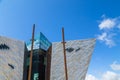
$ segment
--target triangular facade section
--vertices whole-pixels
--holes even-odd
[[[66,48],[66,52],[67,66],[68,80],[85,80],[85,78],[89,64],[91,57],[94,47],[95,43],[96,40],[94,39],[87,39],[85,40],[78,40],[66,41],[66,45],[65,43]],[[51,64],[51,73],[50,80],[65,80],[64,62],[63,48],[63,44],[60,42],[54,42],[56,43],[52,43],[52,49]]]

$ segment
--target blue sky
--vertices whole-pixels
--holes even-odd
[[[120,33],[120,10],[119,5],[120,1],[118,0],[67,0],[0,0],[0,35],[9,37],[25,41],[29,40],[31,37],[32,25],[36,23],[36,33],[40,32],[40,31],[46,36],[47,36],[50,41],[53,42],[61,41],[61,28],[64,27],[65,29],[65,36],[66,40],[84,39],[91,38],[97,38],[96,44],[88,71],[87,78],[86,80],[120,80],[120,48],[119,50],[120,43],[119,39],[120,39],[119,35]]]

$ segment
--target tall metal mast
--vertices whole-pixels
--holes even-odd
[[[65,45],[66,41],[65,43],[64,32],[64,28],[62,28],[62,40],[63,46],[64,58],[64,62],[65,74],[66,80],[68,80],[67,67],[66,54],[65,47]]]
[[[33,50],[34,38],[35,26],[35,24],[33,24],[33,28],[32,35],[32,42],[30,55],[30,60],[29,71],[28,76],[28,80],[31,80],[31,76],[32,68],[32,62]]]

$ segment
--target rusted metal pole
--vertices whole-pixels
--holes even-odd
[[[62,40],[63,42],[62,41],[63,45],[64,59],[64,63],[65,73],[66,80],[68,80],[67,67],[66,54],[65,47],[65,43],[64,32],[64,28],[62,28]]]
[[[46,75],[45,80],[50,80],[50,76],[51,74],[50,73],[51,69],[50,71],[51,67],[51,59],[52,51],[51,53],[52,49],[52,46],[50,46],[50,48],[48,50],[46,56],[47,54],[47,62],[46,71]]]
[[[35,24],[33,24],[33,28],[32,35],[32,42],[30,55],[30,60],[29,71],[28,76],[28,80],[31,80],[31,76],[32,68],[32,62],[33,50],[34,38],[35,26]]]

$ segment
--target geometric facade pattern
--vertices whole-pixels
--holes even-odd
[[[28,55],[25,43],[22,41],[12,39],[1,36],[0,37],[0,80],[26,80],[27,78],[27,66],[25,65]],[[68,76],[68,80],[85,80],[85,78],[89,64],[94,47],[96,39],[87,39],[85,40],[77,40],[67,41],[65,44],[67,64]],[[51,64],[50,71],[50,80],[65,80],[64,62],[63,45],[61,42],[54,42],[56,43],[52,43]]]
[[[86,40],[77,40],[67,41],[65,45],[66,47],[66,54],[67,64],[68,76],[68,80],[85,80],[85,78],[89,64],[91,57],[94,47],[95,43],[96,40],[94,39],[88,39]],[[60,42],[56,42],[52,44],[52,51],[51,66],[51,71],[50,80],[65,80],[64,62],[63,46],[64,45]]]
[[[0,80],[23,80],[23,73],[24,69],[23,71],[24,63],[24,59],[25,47],[25,43],[21,41],[8,38],[0,36]]]
[[[46,51],[47,51],[50,46],[51,46],[51,42],[43,35],[44,34],[40,32],[37,36],[35,36],[34,40],[33,49],[42,49]],[[27,48],[30,52],[31,48],[31,44],[32,46],[31,41],[29,41],[26,43],[27,47]]]

